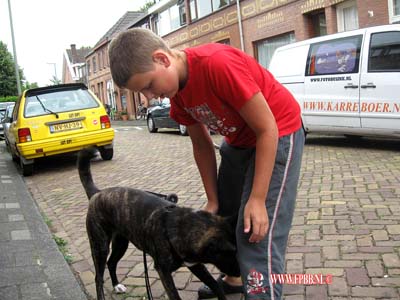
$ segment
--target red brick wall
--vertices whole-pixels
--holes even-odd
[[[388,7],[388,0],[358,0],[357,3],[358,10],[359,24],[360,28],[362,28],[386,24],[389,24]],[[368,11],[373,11],[373,17],[369,16]]]

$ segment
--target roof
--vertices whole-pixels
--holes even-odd
[[[146,15],[144,12],[128,11],[109,29],[106,33],[96,44],[93,48],[94,51],[100,44],[101,44],[105,41],[111,40],[115,35],[124,30],[130,27],[130,26],[138,21]]]
[[[67,54],[70,62],[71,64],[84,63],[85,63],[85,56],[91,51],[91,47],[81,47],[80,49],[76,49],[75,46],[76,45],[71,45],[71,49],[66,49]]]

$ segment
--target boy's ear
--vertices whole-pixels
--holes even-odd
[[[152,56],[153,62],[158,63],[166,67],[167,67],[171,64],[169,56],[164,51],[160,50],[157,50],[153,52]]]

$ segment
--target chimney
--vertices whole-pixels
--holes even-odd
[[[76,44],[71,44],[71,49],[72,63],[75,63],[77,61],[77,57]]]

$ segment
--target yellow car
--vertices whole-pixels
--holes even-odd
[[[113,156],[113,147],[114,131],[111,127],[111,123],[103,105],[91,91],[83,84],[65,84],[25,90],[20,98],[16,103],[10,122],[9,135],[10,133],[9,149],[14,160],[19,160],[23,175],[27,176],[32,174],[34,162],[36,158],[77,151],[88,146],[97,146],[101,156],[105,160],[111,160]]]

